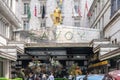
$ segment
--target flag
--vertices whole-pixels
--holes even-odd
[[[85,7],[88,13],[87,16],[91,16],[91,14],[88,9],[88,5],[87,0],[86,1]]]
[[[42,13],[42,19],[46,18],[45,17],[45,6],[43,4]]]
[[[78,8],[78,12],[79,16],[81,16],[82,18],[81,12],[79,6]]]
[[[88,12],[88,7],[87,0],[86,0],[85,7]]]
[[[34,12],[34,16],[37,16],[37,9],[35,4]]]
[[[91,13],[89,12],[87,0],[86,0],[85,7],[84,16],[85,18],[86,11],[87,9],[87,14],[88,12],[87,16],[91,16]]]
[[[27,11],[27,15],[29,21],[31,17],[31,15],[30,6],[28,6]]]

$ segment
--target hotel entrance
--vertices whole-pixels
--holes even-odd
[[[88,64],[88,60],[89,56],[93,53],[92,50],[92,48],[90,47],[27,47],[26,49],[25,47],[25,52],[24,56],[23,54],[18,55],[18,62],[22,63],[21,66],[20,65],[17,67],[21,68],[19,67],[26,69],[25,68],[31,67],[37,63],[37,65],[41,68],[43,72],[47,72],[53,70],[51,71],[57,72],[58,70],[65,73],[67,76],[70,67],[74,65],[80,66],[79,67],[82,71],[84,75],[86,69],[87,69]]]

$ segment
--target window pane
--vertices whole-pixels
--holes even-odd
[[[120,7],[120,0],[118,0],[117,2],[118,10]]]
[[[24,14],[27,14],[29,3],[24,3]]]
[[[80,27],[80,23],[79,20],[75,20],[74,26],[75,25],[76,27]]]
[[[46,27],[46,19],[42,19],[44,20],[41,20],[41,27]]]
[[[118,0],[111,0],[111,5],[112,3],[111,8],[111,18],[113,16],[118,9],[119,4],[120,5]]]
[[[29,22],[28,21],[24,21],[23,24],[24,30],[29,30]]]

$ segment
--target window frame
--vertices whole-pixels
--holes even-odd
[[[42,27],[46,27],[46,18],[42,19],[41,17],[41,21],[40,25],[41,29]]]
[[[30,5],[30,3],[26,2],[24,2],[23,6],[24,4],[24,14],[28,14],[28,8]]]
[[[30,25],[29,27],[29,21],[27,20],[23,20],[23,29],[25,30],[29,30]]]

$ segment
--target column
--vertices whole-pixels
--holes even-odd
[[[3,67],[3,75],[5,78],[9,78],[10,71],[8,70],[10,69],[9,60],[4,60]]]

